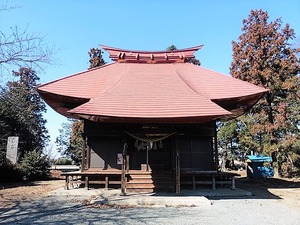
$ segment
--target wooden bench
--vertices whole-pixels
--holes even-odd
[[[223,185],[227,184],[231,185],[231,189],[235,190],[235,177],[240,175],[236,173],[227,172],[211,171],[204,171],[188,169],[182,169],[180,173],[181,177],[181,184],[192,184],[192,188],[196,190],[196,184],[211,184],[213,190],[216,189],[216,184],[220,184]],[[187,179],[184,178],[189,178]]]
[[[65,176],[65,189],[68,190],[73,188],[79,184],[84,184],[85,189],[89,190],[89,184],[104,184],[104,189],[108,189],[109,185],[112,184],[117,185],[121,185],[121,176],[122,172],[118,170],[111,170],[113,171],[107,170],[103,170],[99,171],[86,171],[82,172],[78,171],[74,172],[69,172],[63,173],[60,175]]]

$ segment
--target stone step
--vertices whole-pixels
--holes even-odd
[[[153,193],[154,191],[154,189],[152,188],[128,188],[127,187],[126,192],[131,193]]]
[[[155,188],[155,185],[151,183],[127,183],[127,189],[130,188],[128,189],[133,188],[137,189],[142,188]]]
[[[164,191],[169,191],[174,190],[173,184],[172,186],[168,185],[161,185],[157,186],[152,184],[135,184],[133,185],[128,185],[126,189],[127,190],[136,190],[143,189],[141,190],[146,189],[152,189],[152,191],[154,190],[159,191],[157,190]]]
[[[142,192],[150,193],[156,191],[173,191],[174,189],[173,175],[169,172],[155,172],[147,171],[139,172],[141,171],[136,172],[131,173],[128,174],[127,187],[128,192],[135,192],[144,193]]]
[[[138,179],[132,179],[127,181],[127,183],[137,184],[138,183],[153,183],[153,180],[152,179],[140,178]]]
[[[127,176],[131,179],[152,179],[152,175],[148,174],[147,175],[137,174],[131,174]]]
[[[162,185],[173,185],[173,182],[171,181],[155,181],[147,179],[142,180],[142,179],[138,180],[131,180],[127,181],[127,184],[147,184]]]

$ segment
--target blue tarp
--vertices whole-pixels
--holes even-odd
[[[245,157],[250,160],[252,162],[272,162],[272,158],[270,156],[254,155],[249,155]]]
[[[272,158],[268,156],[254,155],[247,155],[246,158],[248,163],[247,172],[247,176],[253,178],[260,178],[273,177],[274,175],[274,170],[272,166],[271,167]],[[267,166],[263,164],[265,163],[269,163],[269,165]]]

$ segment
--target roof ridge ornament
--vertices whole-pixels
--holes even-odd
[[[195,58],[194,53],[199,50],[203,47],[203,45],[182,49],[175,50],[171,51],[172,50],[156,51],[149,51],[131,50],[121,49],[102,45],[100,47],[105,50],[109,53],[109,57],[114,61],[120,62],[135,63],[168,63],[179,62],[183,63],[187,61],[187,59]]]

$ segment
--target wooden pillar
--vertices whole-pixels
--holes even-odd
[[[126,154],[126,171],[129,172],[129,159],[130,161],[129,155]]]
[[[146,151],[146,171],[149,171],[149,147],[147,144]]]
[[[217,126],[215,123],[214,138],[214,154],[215,160],[214,158],[215,164],[215,169],[218,170],[219,163],[218,156],[218,151],[217,136],[217,127],[215,126]]]
[[[88,190],[89,188],[89,178],[87,174],[84,178],[85,180],[85,189]]]
[[[196,188],[196,180],[195,175],[192,175],[192,178],[193,190],[197,189]]]
[[[84,134],[82,136],[82,142],[83,140],[82,147],[82,160],[81,171],[83,172],[85,170],[86,166],[86,138]]]
[[[232,178],[231,183],[231,189],[234,190],[235,190],[235,178],[233,175],[232,177],[231,180]]]
[[[123,150],[122,168],[121,181],[121,193],[122,195],[126,195],[126,183],[127,185],[126,178],[126,159],[128,144],[126,143],[124,143]]]
[[[216,188],[216,184],[215,175],[212,175],[212,189],[215,190]]]
[[[109,183],[109,179],[108,176],[105,176],[105,190],[108,190]]]
[[[89,169],[90,168],[91,154],[91,149],[89,145],[88,144],[88,137],[86,137],[86,169]]]
[[[65,190],[69,190],[69,175],[65,175]]]
[[[176,166],[175,170],[175,174],[176,178],[175,177],[176,183],[176,194],[180,194],[180,167],[180,153],[178,141],[178,137],[176,137],[176,158],[175,156],[176,160],[175,165]]]

